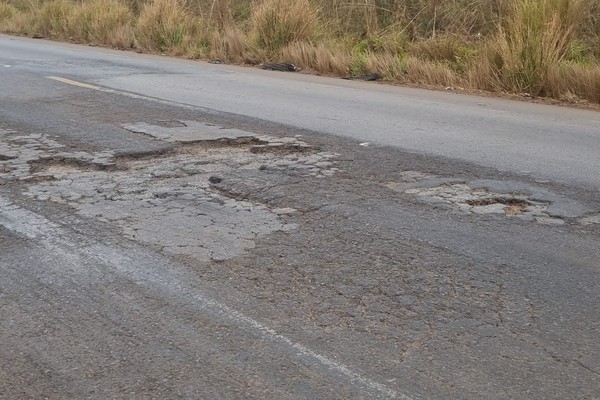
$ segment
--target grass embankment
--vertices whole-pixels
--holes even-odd
[[[199,58],[211,58],[234,63],[256,63],[270,61],[290,62],[319,73],[356,76],[376,70],[388,80],[420,84],[542,96],[566,100],[583,100],[600,103],[600,0],[231,0],[0,0],[0,31],[101,45]]]

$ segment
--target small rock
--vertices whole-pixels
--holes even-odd
[[[216,177],[217,176],[212,176],[209,178],[209,182],[213,184],[217,184],[222,182],[222,178]]]

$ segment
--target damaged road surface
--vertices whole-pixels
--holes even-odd
[[[556,166],[540,164],[552,150],[536,156],[534,148],[514,150],[535,154],[528,160],[502,163],[501,156],[440,154],[423,142],[423,152],[413,148],[422,139],[412,120],[398,137],[414,137],[414,143],[387,143],[374,132],[325,119],[306,101],[306,87],[339,91],[340,102],[357,94],[390,96],[391,90],[356,82],[334,83],[296,74],[289,78],[254,69],[246,70],[56,45],[0,37],[0,57],[4,68],[0,94],[0,398],[184,399],[599,399],[600,374],[600,167],[585,157]],[[228,87],[227,78],[252,88],[254,78],[280,87],[282,101],[293,92],[297,97],[297,122],[284,123],[260,107],[261,101],[224,89],[222,96],[249,106],[231,114],[205,87]],[[574,143],[600,146],[600,136],[581,127],[593,124],[597,114],[572,111],[582,118]],[[148,92],[110,84],[139,82],[141,71],[151,77]],[[510,129],[519,124],[507,101],[502,112]],[[162,92],[156,90],[171,79],[181,93]],[[326,130],[336,124],[348,127],[349,135]],[[560,127],[548,139],[547,147],[560,140]],[[413,91],[419,102],[434,95]],[[498,138],[497,151],[511,149]],[[441,148],[447,131],[439,126]],[[323,122],[323,132],[314,129],[315,121]],[[177,86],[181,79],[198,86]]]

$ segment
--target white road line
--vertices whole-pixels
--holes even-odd
[[[0,196],[0,225],[11,231],[31,239],[58,233],[58,226],[45,218],[27,210],[21,208]]]
[[[365,388],[369,392],[388,398],[397,398],[403,400],[412,400],[409,396],[400,394],[380,383],[371,380],[353,371],[343,364],[334,361],[327,357],[317,353],[303,345],[295,342],[285,336],[279,334],[274,330],[243,314],[227,306],[200,294],[194,292],[193,297],[206,307],[211,309],[222,318],[226,318],[239,326],[244,326],[251,329],[271,341],[292,350],[300,358],[309,363],[317,364],[348,379],[357,386]],[[107,93],[123,95],[131,98],[196,109],[201,108],[194,106],[158,99],[123,91],[102,87],[57,76],[50,76],[46,78],[74,86]],[[123,265],[121,261],[113,260],[113,265]],[[16,232],[23,232],[24,227],[17,227]],[[30,213],[37,216],[33,219],[40,218],[36,214]],[[24,220],[21,216],[20,221]]]
[[[321,369],[348,381],[362,391],[376,398],[397,398],[403,400],[413,400],[408,396],[397,392],[352,370],[345,365],[320,354],[264,325],[242,313],[201,293],[189,283],[189,278],[163,268],[152,270],[151,263],[145,263],[139,256],[125,249],[118,248],[100,243],[84,247],[76,246],[68,239],[70,235],[61,226],[50,221],[41,215],[18,206],[6,199],[0,197],[0,225],[18,234],[34,240],[48,248],[49,251],[62,251],[67,248],[70,252],[79,252],[81,256],[107,263],[131,279],[132,275],[138,283],[146,283],[155,288],[177,287],[179,291],[178,297],[182,296],[188,301],[193,298],[197,307],[222,320],[226,320],[241,329],[260,336],[285,352],[292,354],[306,365]],[[144,263],[144,267],[139,267],[140,263]],[[70,255],[76,257],[76,253]]]

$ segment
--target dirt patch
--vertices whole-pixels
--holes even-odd
[[[525,200],[521,199],[504,197],[492,197],[494,198],[489,198],[466,200],[465,203],[471,206],[476,207],[484,207],[496,205],[500,205],[505,206],[503,209],[505,214],[508,216],[519,215],[524,213],[531,204]]]

